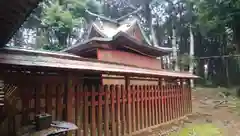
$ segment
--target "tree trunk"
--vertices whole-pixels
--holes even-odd
[[[190,34],[189,32],[190,36],[190,50],[189,55],[190,59],[189,68],[189,72],[193,74],[194,66],[193,58],[194,56],[194,37],[192,29],[192,25],[190,24],[189,30]],[[190,81],[190,87],[193,88],[194,86],[194,82],[192,78]]]
[[[158,47],[158,41],[156,37],[156,33],[154,29],[154,25],[151,23],[150,30],[152,38],[152,42],[153,46]]]
[[[22,45],[22,31],[19,29],[15,34],[13,37],[14,41],[14,46],[21,47]]]
[[[175,26],[173,26],[172,31],[172,41],[173,55],[173,64],[174,66],[173,67],[175,71],[179,71],[178,62],[177,46],[176,37],[176,30]]]
[[[150,30],[151,40],[152,45],[154,46],[158,46],[158,42],[156,36],[155,30],[154,29],[154,25],[152,21],[152,15],[150,7],[150,1],[146,3],[145,6],[145,16],[148,22],[148,26]]]

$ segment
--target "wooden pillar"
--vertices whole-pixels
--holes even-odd
[[[188,114],[192,112],[192,96],[191,91],[192,93],[191,82],[190,84],[191,80],[192,79],[187,79],[186,82],[187,80],[187,85],[188,99]]]
[[[182,83],[183,95],[183,108],[184,106],[183,110],[183,114],[186,115],[187,113],[187,102],[188,104],[187,99],[187,92],[186,83],[186,79],[182,79]]]
[[[73,93],[74,89],[73,84],[73,78],[71,74],[69,73],[68,73],[66,78],[65,85],[66,101],[66,121],[71,122],[73,122],[73,117],[72,119],[73,113],[72,113],[73,111],[73,102],[72,104],[73,97]],[[68,136],[71,136],[72,134],[72,132],[70,132],[69,131]]]
[[[125,89],[128,89],[128,87],[130,84],[130,77],[128,76],[123,77],[125,78]]]
[[[180,109],[180,115],[181,117],[184,116],[184,98],[185,100],[183,92],[184,91],[183,86],[183,79],[180,79],[180,106],[181,104]]]
[[[131,110],[131,100],[132,102],[131,97],[131,93],[130,89],[131,91],[130,85],[130,81],[128,76],[125,76],[125,88],[127,91],[126,90],[127,94],[127,122],[128,134],[131,135],[132,133],[132,125]]]

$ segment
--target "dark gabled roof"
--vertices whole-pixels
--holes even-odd
[[[171,49],[166,49],[150,46],[139,41],[134,38],[123,32],[118,32],[114,37],[110,38],[93,38],[82,43],[76,44],[76,45],[63,50],[63,52],[66,52],[80,55],[80,54],[93,49],[96,48],[113,49],[122,48],[129,49],[140,54],[153,57],[157,57],[162,56],[171,52]],[[104,44],[104,43],[108,43],[109,44]]]
[[[2,47],[10,40],[13,35],[21,26],[25,20],[30,14],[34,8],[36,8],[38,4],[41,0],[0,0],[0,6],[1,4],[0,13],[0,36],[1,40],[0,41],[0,47]]]

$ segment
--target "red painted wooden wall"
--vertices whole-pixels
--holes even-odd
[[[99,60],[101,60],[111,62],[115,62],[125,64],[133,65],[145,68],[157,69],[161,69],[161,61],[157,59],[145,56],[132,53],[120,51],[114,50],[110,50],[98,49],[97,56]]]

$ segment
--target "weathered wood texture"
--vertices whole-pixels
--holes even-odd
[[[98,55],[97,56],[99,60],[110,62],[114,62],[124,64],[136,66],[144,68],[157,69],[161,69],[161,61],[155,58],[152,58],[147,56],[139,55],[134,53],[126,52],[115,50],[110,50],[98,49],[97,51]]]
[[[129,81],[129,85],[147,85],[145,84],[150,85],[156,85],[160,84],[158,83],[159,81],[155,78],[145,78],[133,77],[135,78],[130,78]],[[125,80],[124,76],[114,76],[114,77],[103,75],[102,78],[102,84],[108,85],[115,84],[120,84],[125,85]]]
[[[0,52],[0,64],[3,65],[15,65],[23,67],[40,67],[49,68],[57,70],[61,69],[68,70],[75,70],[82,71],[107,73],[116,74],[130,74],[136,76],[143,76],[160,77],[158,76],[167,77],[190,78],[197,78],[197,76],[191,74],[186,72],[176,72],[161,70],[156,70],[145,68],[141,68],[128,65],[124,65],[120,64],[101,61],[91,59],[87,59],[72,55],[61,53],[44,52],[38,51],[31,51],[15,49],[1,49]]]
[[[9,134],[12,130],[13,126],[17,130],[23,125],[28,123],[33,120],[36,113],[47,112],[53,115],[53,120],[66,120],[75,123],[80,128],[75,132],[73,132],[74,135],[79,136],[89,136],[87,135],[96,136],[119,136],[136,133],[142,131],[151,127],[159,125],[183,116],[191,112],[191,94],[188,86],[173,84],[167,84],[166,86],[140,85],[132,85],[125,87],[122,85],[108,85],[100,86],[96,85],[88,86],[82,86],[82,82],[75,76],[68,76],[68,78],[59,76],[34,76],[20,75],[15,79],[8,77],[4,82],[14,84],[18,86],[19,100],[17,107],[20,111],[16,116],[6,121],[3,126],[5,127],[1,133],[2,134]]]

